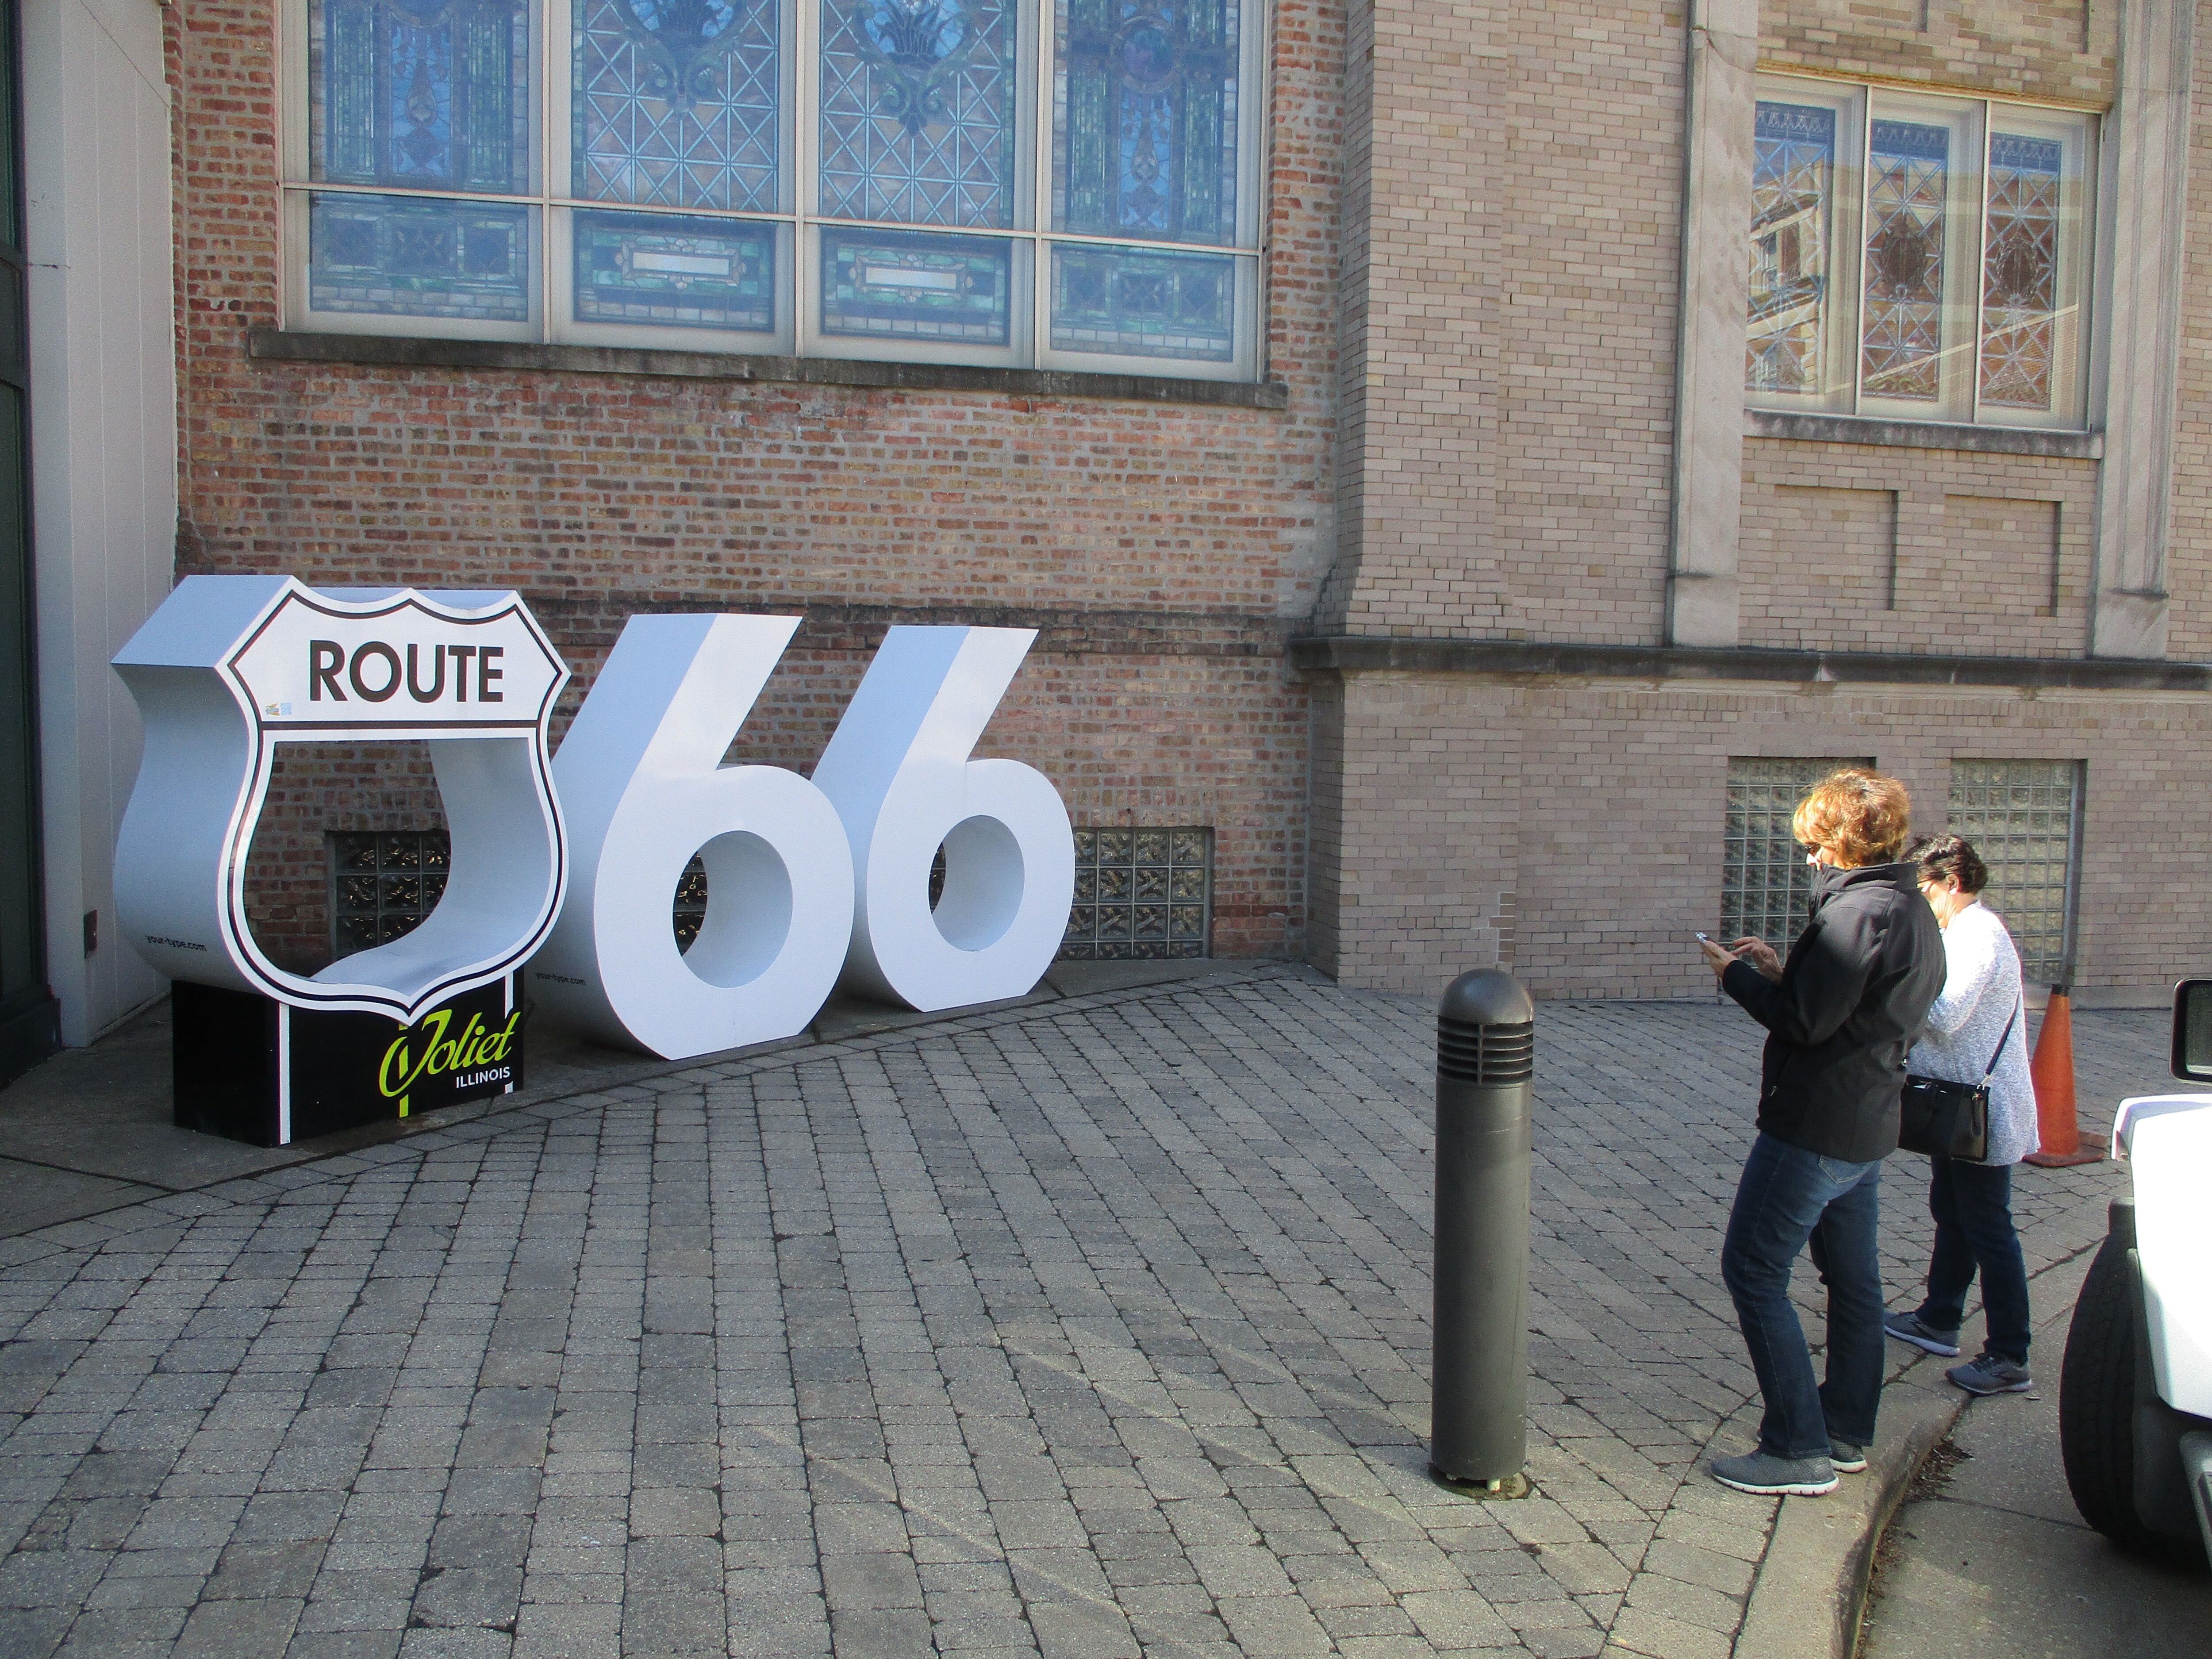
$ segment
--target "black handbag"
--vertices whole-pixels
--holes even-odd
[[[1908,1074],[1902,1091],[1899,1150],[1933,1156],[1939,1155],[1970,1162],[1981,1162],[1988,1153],[1990,1081],[2021,1010],[2017,1004],[1978,1085]]]

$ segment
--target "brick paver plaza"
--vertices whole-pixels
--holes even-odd
[[[1529,1499],[1479,1504],[1427,1480],[1431,1011],[1277,964],[1206,981],[1085,997],[678,1072],[645,1084],[561,1100],[0,1242],[0,1654],[258,1656],[945,1655],[1394,1656],[1496,1647],[1566,1659],[1607,1646],[1671,1658],[1727,1654],[1775,1508],[1711,1484],[1696,1460],[1753,1391],[1717,1272],[1718,1234],[1749,1128],[1759,1035],[1732,1007],[1651,1004],[1540,1005]],[[2032,1272],[2093,1243],[2122,1175],[2103,1167],[2023,1174],[2019,1206]],[[2120,1094],[2164,1087],[2162,1014],[2081,1016],[2082,1095],[2098,1124]],[[1889,1278],[1901,1294],[1926,1259],[1920,1165],[1899,1158],[1884,1185]]]

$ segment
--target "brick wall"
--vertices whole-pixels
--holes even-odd
[[[1681,168],[1683,15],[1680,7],[1624,2],[1548,9],[1382,0],[1367,21],[1373,57],[1354,61],[1349,195],[1369,204],[1363,240],[1346,239],[1345,417],[1339,466],[1348,509],[1319,628],[1354,633],[1649,641],[1657,637],[1664,600]]]
[[[782,764],[809,768],[874,643],[896,620],[1037,625],[1042,640],[978,751],[1028,760],[1054,779],[1078,823],[1212,823],[1216,829],[1215,945],[1224,955],[1297,953],[1304,924],[1306,690],[1281,667],[1281,640],[1310,607],[1330,546],[1341,14],[1334,5],[1283,0],[1273,31],[1267,279],[1269,375],[1287,384],[1288,410],[548,372],[330,365],[250,359],[246,332],[280,323],[273,0],[203,0],[167,12],[175,130],[181,420],[179,573],[283,570],[313,583],[520,587],[579,670],[574,701],[625,614],[661,609],[804,611],[809,623],[740,747]],[[313,957],[322,939],[322,831],[436,822],[419,765],[325,754],[289,763],[257,839],[250,890],[257,927],[290,958]]]
[[[2097,465],[2092,460],[1753,438],[1747,442],[1740,570],[1742,643],[1771,647],[1929,652],[2034,657],[2081,655],[2087,648]]]
[[[1793,68],[2016,96],[2105,105],[2112,99],[2117,83],[2118,7],[2082,0],[1761,0],[1759,49],[1761,67],[1784,70]]]
[[[2188,181],[2189,245],[2185,252],[2167,577],[2169,597],[2168,654],[2190,660],[2212,660],[2212,3],[2198,4],[2196,15],[2197,65],[2192,88],[2193,128],[2191,137]]]
[[[2186,830],[2212,778],[2212,696],[1945,690],[1826,685],[1745,687],[1434,674],[1358,673],[1316,691],[1317,744],[1344,752],[1340,866],[1333,886],[1315,888],[1314,937],[1334,942],[1329,967],[1348,982],[1426,996],[1468,967],[1507,965],[1539,996],[1692,998],[1713,991],[1687,936],[1718,923],[1728,757],[1869,754],[1911,789],[1917,831],[1943,827],[1952,758],[2067,759],[2087,763],[2077,933],[2077,982],[2089,991],[2157,990],[2212,963],[2212,893],[2205,887],[2203,841]]]

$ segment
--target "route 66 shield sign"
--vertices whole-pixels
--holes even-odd
[[[177,979],[268,996],[296,1008],[383,1014],[404,1024],[443,1000],[510,974],[540,946],[558,913],[568,878],[564,830],[550,775],[547,724],[569,672],[517,593],[388,589],[313,591],[289,577],[196,575],[183,581],[114,659],[143,717],[146,748],[116,849],[116,904],[125,938],[153,966]],[[452,869],[442,902],[415,931],[302,978],[275,965],[253,940],[246,910],[245,865],[278,744],[291,742],[427,739],[452,838]]]

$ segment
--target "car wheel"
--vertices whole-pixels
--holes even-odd
[[[2059,1431],[2065,1475],[2076,1507],[2088,1524],[2130,1553],[2179,1565],[2202,1559],[2195,1540],[2177,1539],[2146,1528],[2137,1516],[2134,1500],[2136,1345],[2124,1240],[2108,1236],[2092,1264],[2076,1302],[2064,1352],[2060,1382]]]

